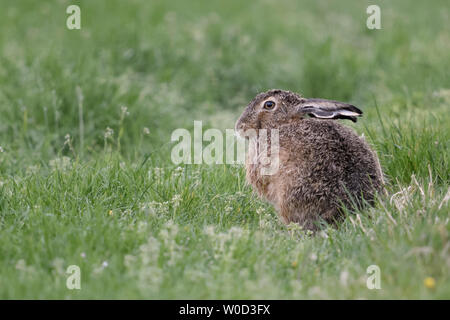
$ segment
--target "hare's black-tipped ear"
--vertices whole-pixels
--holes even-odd
[[[309,115],[316,118],[327,119],[348,119],[356,123],[358,117],[362,115],[362,111],[353,105],[337,101],[322,99],[306,99],[298,105],[298,112]]]

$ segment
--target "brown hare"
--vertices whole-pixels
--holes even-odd
[[[272,90],[259,94],[250,102],[236,123],[236,131],[242,136],[249,137],[248,132],[255,132],[257,137],[263,128],[268,132],[278,129],[278,169],[274,174],[262,175],[258,144],[254,136],[249,138],[249,149],[246,160],[246,178],[261,197],[265,198],[274,205],[285,223],[295,222],[310,230],[317,230],[319,220],[333,223],[341,217],[342,206],[353,207],[360,207],[366,202],[372,202],[376,193],[382,190],[383,182],[383,174],[377,157],[363,138],[359,137],[351,128],[342,125],[333,119],[348,119],[356,122],[357,117],[362,115],[361,111],[353,105],[324,99],[308,99],[292,92],[281,90]],[[267,146],[270,154],[270,138]]]

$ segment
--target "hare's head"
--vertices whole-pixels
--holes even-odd
[[[236,131],[240,132],[250,130],[267,129],[276,128],[281,125],[300,120],[300,121],[308,116],[323,119],[349,119],[356,123],[357,117],[362,115],[362,111],[352,105],[345,103],[331,100],[319,99],[308,99],[289,91],[274,89],[257,95],[247,106],[243,113],[238,120],[235,127]]]

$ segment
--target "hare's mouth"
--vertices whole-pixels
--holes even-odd
[[[258,130],[256,129],[250,128],[246,129],[248,128],[243,129],[235,129],[235,136],[241,138],[249,139],[258,135]]]
[[[235,137],[244,139],[248,139],[249,138],[247,135],[246,137],[243,129],[236,129],[235,127],[234,133]]]

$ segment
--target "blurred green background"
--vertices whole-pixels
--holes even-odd
[[[66,133],[72,135],[75,145],[79,143],[78,101],[75,88],[80,85],[84,98],[84,132],[86,148],[89,155],[103,149],[103,132],[109,126],[117,132],[121,105],[128,106],[131,116],[126,119],[122,146],[125,156],[135,155],[142,128],[149,127],[152,133],[144,142],[146,147],[168,141],[168,135],[175,127],[192,125],[192,119],[200,119],[213,125],[232,128],[235,120],[243,108],[256,93],[272,88],[282,88],[298,92],[308,97],[322,97],[354,102],[367,113],[366,123],[372,120],[376,101],[385,117],[404,123],[410,121],[421,122],[431,115],[440,118],[448,114],[439,99],[441,91],[449,88],[449,7],[447,1],[433,1],[429,3],[402,1],[380,1],[382,30],[369,30],[366,26],[366,8],[370,2],[362,1],[331,2],[327,1],[203,1],[192,3],[181,1],[112,1],[3,1],[1,13],[0,109],[3,119],[0,130],[3,143],[15,152],[26,146],[24,161],[30,160],[29,150],[33,151],[33,160],[52,157],[59,152]],[[82,30],[67,30],[65,8],[72,3],[81,5]]]
[[[446,197],[449,181],[450,29],[448,0],[418,1],[268,1],[147,1],[131,0],[51,1],[3,0],[0,6],[0,212],[0,298],[130,297],[147,298],[294,298],[325,297],[342,298],[375,297],[394,298],[449,297],[448,209]],[[178,127],[192,129],[194,120],[202,120],[205,127],[231,128],[245,106],[258,92],[274,88],[290,89],[303,95],[351,102],[364,110],[364,118],[352,127],[365,135],[377,151],[393,194],[411,186],[410,217],[388,200],[385,206],[377,205],[381,221],[390,221],[386,211],[405,223],[377,225],[374,232],[393,240],[389,243],[374,243],[366,232],[355,231],[349,221],[338,231],[328,231],[335,236],[295,239],[278,222],[272,209],[258,200],[244,184],[243,169],[227,166],[186,168],[184,183],[175,184],[170,178],[175,166],[170,162],[171,132]],[[166,249],[171,245],[163,241],[172,223],[191,232],[178,232],[177,245],[186,247],[175,267],[162,253],[155,267],[165,271],[162,282],[142,289],[127,270],[125,255],[135,256],[150,234]],[[237,246],[233,268],[219,261],[216,269],[206,252],[210,242],[202,238],[205,225],[212,225],[228,234],[234,225],[251,234],[260,232],[261,218],[255,213],[259,206],[267,210],[275,229]],[[111,275],[87,280],[88,286],[79,293],[65,289],[61,268],[80,260],[81,251],[93,258],[82,267],[90,275],[108,256]],[[364,276],[367,265],[384,256],[384,268],[390,271],[384,292],[369,292],[359,279],[353,286],[342,280],[342,266],[358,265],[347,271],[354,279]],[[162,205],[180,192],[182,199],[181,209],[170,206],[162,221],[152,223],[147,211],[139,211],[139,204],[157,201]],[[66,29],[66,7],[72,3],[81,7],[81,30]],[[374,3],[381,7],[381,30],[368,30],[366,7]],[[147,173],[156,168],[166,168],[162,183],[148,184]],[[436,290],[423,286],[423,278],[434,275],[438,282]],[[300,286],[296,268],[314,275]],[[242,192],[246,197],[222,201],[221,195]],[[141,236],[127,229],[149,222]],[[416,256],[415,247],[431,248],[430,255]],[[416,214],[420,209],[432,214],[426,222]],[[239,287],[243,278],[253,279],[249,286]],[[412,268],[411,279],[405,278],[405,268]],[[320,259],[309,261],[310,251]],[[235,213],[224,215],[230,206]],[[116,214],[110,223],[109,210]],[[260,296],[269,287],[273,292]],[[376,218],[363,223],[376,223]]]

